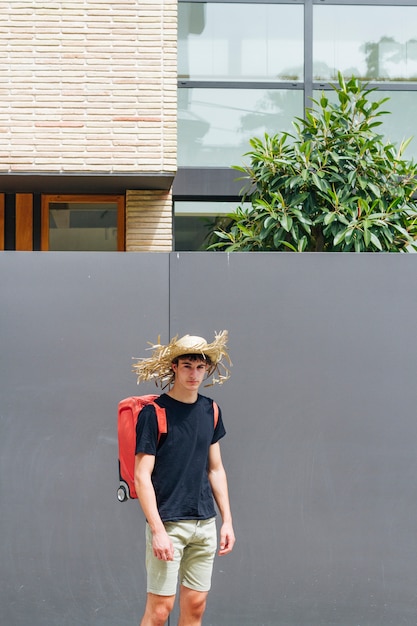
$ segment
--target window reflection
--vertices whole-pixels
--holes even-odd
[[[49,206],[49,250],[117,250],[117,205],[113,203],[92,204],[88,203],[73,203],[51,202]]]
[[[273,80],[303,80],[303,9],[302,5],[214,3],[186,3],[179,2],[178,64],[179,78],[195,79],[230,80],[252,79]]]
[[[417,139],[415,113],[417,106],[417,91],[409,92],[404,91],[396,92],[392,92],[378,90],[371,95],[371,100],[380,100],[384,98],[390,98],[381,108],[390,112],[388,115],[384,115],[379,118],[382,123],[378,132],[382,133],[386,142],[394,143],[398,148],[403,140],[413,137],[404,154],[405,159],[417,158]]]
[[[303,116],[303,92],[299,90],[229,89],[180,89],[178,93],[178,165],[184,166],[200,165],[205,166],[228,166],[242,163],[244,153],[250,149],[249,139],[255,136],[262,137],[264,133],[275,134],[280,131],[291,131],[293,116]]]
[[[392,81],[417,80],[417,7],[405,6],[325,6],[315,5],[313,21],[313,72],[315,80],[334,80],[337,76],[337,72],[341,71],[345,76],[354,76],[368,80],[385,80]]]

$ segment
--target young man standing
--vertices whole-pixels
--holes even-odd
[[[147,521],[146,532],[147,603],[140,626],[164,626],[175,603],[178,579],[180,584],[179,603],[180,612],[178,626],[201,626],[205,609],[217,544],[214,500],[222,518],[218,555],[225,555],[231,552],[235,542],[226,475],[222,461],[219,442],[225,432],[220,409],[216,420],[214,401],[198,393],[204,379],[216,373],[213,383],[221,383],[228,378],[228,371],[222,362],[223,357],[230,363],[226,348],[227,330],[215,335],[214,343],[208,344],[204,338],[186,335],[180,339],[174,339],[166,346],[154,346],[152,357],[139,360],[134,366],[139,382],[152,379],[169,386],[169,390],[158,397],[155,402],[165,409],[167,418],[167,433],[159,438],[154,405],[145,406],[138,421],[135,464],[135,486],[139,501]]]

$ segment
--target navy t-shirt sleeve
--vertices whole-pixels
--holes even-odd
[[[157,443],[158,441],[158,429],[155,408],[151,405],[146,405],[141,411],[136,424],[136,443],[135,454],[142,453],[156,456]]]

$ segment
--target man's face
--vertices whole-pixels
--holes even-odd
[[[175,385],[180,386],[188,390],[198,390],[205,376],[207,369],[207,363],[203,360],[193,360],[186,358],[182,358],[180,357],[177,364],[172,363],[172,368],[175,374]]]

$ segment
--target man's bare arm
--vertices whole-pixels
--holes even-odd
[[[141,453],[135,456],[135,487],[139,502],[152,532],[153,540],[153,551],[155,556],[161,560],[173,560],[174,552],[172,543],[166,531],[158,511],[155,493],[151,478],[155,462],[155,456]]]
[[[209,481],[212,489],[213,495],[221,515],[223,521],[220,531],[220,544],[219,555],[224,555],[231,552],[235,543],[235,536],[233,528],[232,517],[230,506],[226,473],[222,461],[220,449],[220,445],[218,442],[210,446],[209,454],[208,475]]]

